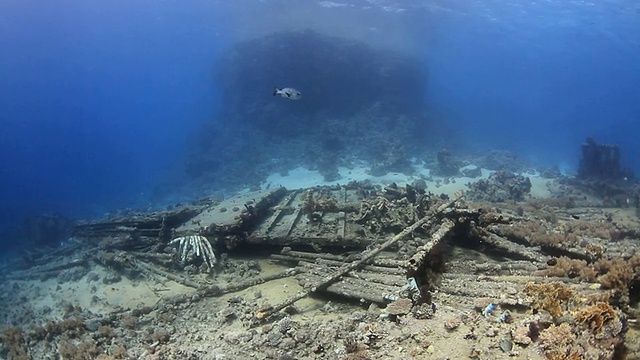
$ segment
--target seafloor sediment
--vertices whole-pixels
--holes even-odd
[[[638,186],[631,183],[611,184],[570,178],[496,172],[481,178],[455,176],[418,179],[404,185],[360,182],[295,190],[275,187],[244,193],[225,199],[207,199],[154,212],[116,214],[97,221],[83,221],[76,223],[71,240],[57,248],[35,249],[3,265],[1,355],[8,359],[426,359],[545,359],[597,359],[640,358],[639,306],[640,278]],[[208,255],[208,243],[215,256]]]

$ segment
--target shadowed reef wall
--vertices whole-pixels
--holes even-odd
[[[278,33],[239,43],[223,56],[216,66],[218,86],[222,89],[222,110],[218,119],[204,123],[194,138],[187,169],[191,177],[208,179],[224,185],[256,185],[270,172],[283,171],[302,165],[318,170],[329,180],[336,180],[338,165],[350,166],[354,161],[362,160],[385,168],[377,171],[407,171],[409,154],[415,155],[428,146],[434,132],[424,108],[427,75],[425,64],[419,59],[396,52],[373,49],[362,43],[309,31]],[[273,86],[298,88],[302,93],[302,100],[293,101],[272,96]]]

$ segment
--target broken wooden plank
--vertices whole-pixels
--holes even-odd
[[[342,264],[359,259],[360,254],[351,254],[347,256],[343,255],[338,255],[327,253],[321,253],[297,251],[290,250],[289,248],[283,248],[281,254],[286,257],[293,259],[308,259],[312,260],[321,259],[337,261],[342,263]],[[370,265],[393,268],[401,267],[404,263],[404,261],[387,258],[375,257],[369,263]]]
[[[57,275],[64,270],[80,266],[87,266],[87,261],[86,256],[82,255],[70,260],[63,260],[50,264],[33,267],[27,270],[15,271],[5,275],[4,278],[15,280],[39,278],[45,278]]]
[[[268,234],[274,227],[276,223],[280,220],[283,215],[283,211],[288,210],[288,207],[295,198],[299,192],[299,190],[293,190],[281,203],[276,210],[269,219],[265,222],[264,229],[264,235]]]
[[[202,211],[207,206],[203,204],[197,205],[188,205],[177,207],[173,209],[158,211],[150,213],[132,213],[115,216],[111,216],[101,220],[83,221],[78,222],[73,228],[72,232],[73,238],[84,239],[94,239],[104,238],[110,236],[114,237],[127,235],[136,237],[145,236],[156,238],[164,235],[174,228],[186,222]]]
[[[443,219],[437,230],[432,234],[429,241],[425,244],[419,247],[414,255],[410,259],[405,262],[404,267],[409,275],[410,276],[418,272],[433,249],[444,241],[456,224],[448,219]]]
[[[268,282],[274,280],[293,276],[297,274],[298,270],[294,268],[289,268],[280,272],[261,277],[254,278],[244,281],[220,286],[216,284],[206,286],[200,289],[198,293],[205,297],[213,297],[228,293],[240,291],[247,288]]]
[[[338,213],[338,231],[337,236],[341,239],[345,237],[347,220],[346,213],[342,211]]]
[[[193,235],[218,235],[233,231],[256,222],[260,220],[268,208],[278,202],[287,192],[284,187],[274,189],[253,191],[238,194],[209,207],[190,220],[176,228],[172,235],[175,237]]]
[[[306,263],[309,264],[313,264],[316,266],[323,266],[327,269],[331,268],[334,270],[346,264],[346,262],[342,261],[338,261],[319,258],[315,259],[313,263],[308,261],[297,258],[287,256],[283,255],[274,254],[270,256],[271,259],[280,261],[297,263],[298,265]],[[381,274],[392,275],[403,275],[404,277],[405,272],[402,268],[394,268],[381,266],[369,265],[363,265],[361,269]]]
[[[534,247],[522,245],[514,242],[478,227],[475,229],[483,241],[500,250],[510,255],[519,257],[522,259],[526,259],[537,262],[542,263],[546,262],[549,258],[549,256],[543,255],[540,251],[540,247]]]
[[[284,226],[286,230],[286,237],[290,236],[294,228],[299,221],[302,214],[301,208],[297,208],[294,212],[292,216],[289,220]]]
[[[137,259],[136,264],[137,268],[145,272],[149,272],[161,276],[165,278],[186,286],[198,289],[204,286],[204,284],[194,281],[184,276],[180,276],[163,270],[157,267]]]
[[[541,265],[536,265],[530,261],[522,260],[510,260],[504,263],[492,262],[484,262],[482,258],[477,261],[470,261],[467,259],[453,259],[448,261],[447,267],[451,273],[468,272],[472,274],[493,275],[511,275],[516,274],[525,275],[533,273],[535,271],[540,270]]]
[[[353,277],[346,276],[338,281],[326,287],[322,292],[330,293],[354,300],[380,304],[388,302],[387,298],[390,298],[401,290],[401,286],[394,286],[372,282],[366,280]],[[322,279],[322,275],[316,275],[308,273],[304,273],[300,275],[298,280],[301,286],[306,287],[312,286]]]
[[[394,274],[383,272],[379,272],[363,266],[362,270],[358,270],[345,275],[370,281],[392,286],[404,286],[406,283],[406,278],[403,273],[398,273]],[[300,261],[297,268],[302,272],[310,272],[318,274],[323,274],[332,269],[313,263]]]

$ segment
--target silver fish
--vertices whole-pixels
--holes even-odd
[[[274,89],[273,96],[279,95],[283,97],[284,98],[291,100],[297,100],[301,99],[301,92],[293,88],[284,88],[280,89],[276,87]]]

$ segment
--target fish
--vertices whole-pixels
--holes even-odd
[[[274,87],[273,96],[279,95],[283,97],[284,98],[291,100],[297,100],[301,99],[301,92],[294,88],[290,88],[290,87],[280,89],[276,87]]]

